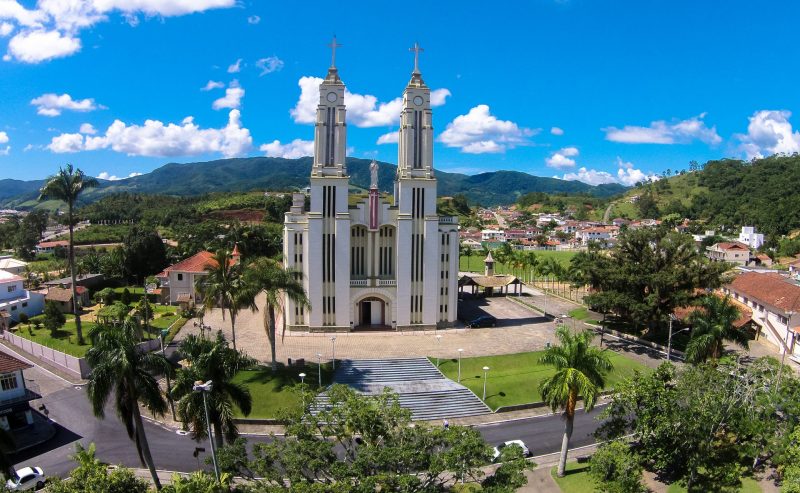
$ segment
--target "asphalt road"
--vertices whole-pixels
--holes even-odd
[[[14,458],[17,467],[36,465],[42,467],[48,476],[65,476],[76,465],[70,458],[74,451],[74,444],[77,440],[85,446],[93,442],[96,446],[98,458],[104,462],[132,467],[141,467],[134,445],[130,440],[111,407],[107,411],[105,419],[100,421],[94,417],[84,388],[68,387],[45,396],[42,400],[50,412],[50,416],[57,424],[58,434],[48,442],[23,452]],[[562,418],[558,414],[505,422],[477,427],[488,442],[494,445],[513,439],[522,439],[535,456],[559,451],[564,426]],[[202,468],[210,470],[203,460],[211,452],[207,441],[197,443],[188,436],[182,435],[151,422],[146,422],[146,431],[152,454],[159,469],[188,472]],[[598,425],[596,410],[591,413],[578,412],[571,446],[576,447],[593,443],[592,433]],[[267,441],[270,437],[260,436],[247,436],[251,443]],[[192,456],[197,446],[206,448],[206,452],[200,454],[199,460]]]

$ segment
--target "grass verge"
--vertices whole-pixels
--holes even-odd
[[[262,366],[252,369],[238,372],[232,381],[245,385],[250,391],[253,400],[251,413],[247,418],[257,418],[266,419],[277,418],[282,410],[296,407],[301,405],[299,396],[292,391],[292,387],[301,381],[299,374],[306,373],[305,382],[313,388],[318,388],[318,367],[316,363],[307,363],[305,367],[294,367],[288,368],[279,364],[277,371],[273,374],[269,366]],[[322,364],[321,370],[323,385],[330,384],[333,373],[330,363]],[[244,417],[237,408],[235,416],[240,418]]]
[[[462,377],[461,383],[469,388],[480,398],[483,392],[484,373],[482,369],[485,365],[490,368],[487,380],[487,395],[486,404],[494,410],[504,406],[541,402],[542,399],[538,389],[541,381],[555,373],[554,368],[538,363],[544,351],[505,355],[461,358]],[[647,367],[623,355],[609,351],[608,353],[614,368],[606,379],[606,388],[610,388],[623,379],[631,376],[635,370],[646,371]],[[449,379],[458,380],[458,359],[442,359],[439,368]],[[432,357],[433,364],[437,361]]]

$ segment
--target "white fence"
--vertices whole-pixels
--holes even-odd
[[[8,331],[4,331],[1,337],[11,344],[35,357],[40,359],[47,363],[76,377],[82,379],[88,378],[91,368],[85,358],[79,358],[42,345],[19,336],[15,335]],[[152,351],[160,348],[160,342],[157,338],[139,344],[140,348],[145,351]]]

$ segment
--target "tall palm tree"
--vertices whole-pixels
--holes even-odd
[[[232,381],[238,371],[255,365],[255,360],[230,347],[220,330],[215,339],[202,338],[196,335],[189,335],[180,343],[179,354],[190,363],[179,370],[171,391],[172,397],[177,400],[177,413],[182,422],[188,425],[196,439],[203,439],[207,437],[207,424],[202,394],[193,391],[193,386],[198,381],[212,381],[212,389],[208,395],[209,419],[214,429],[215,439],[218,447],[223,447],[223,437],[230,443],[238,437],[238,430],[234,420],[234,405],[246,416],[250,414],[252,407],[252,398],[248,388]]]
[[[250,264],[248,272],[251,285],[255,286],[258,292],[263,292],[266,300],[263,315],[264,328],[271,346],[271,368],[273,373],[277,371],[276,350],[276,315],[284,310],[284,296],[300,307],[310,308],[309,301],[301,281],[301,273],[284,268],[278,261],[266,257],[258,259]]]
[[[730,302],[729,295],[723,298],[715,295],[707,295],[701,299],[699,304],[701,308],[693,312],[690,317],[693,329],[686,351],[687,360],[692,363],[698,363],[706,361],[710,358],[715,364],[722,354],[725,340],[731,341],[746,349],[748,348],[749,338],[745,331],[734,326],[734,322],[739,318],[740,313],[737,307]]]
[[[592,410],[605,383],[604,374],[612,369],[612,365],[605,350],[590,345],[594,334],[589,330],[572,334],[566,326],[560,326],[555,332],[561,344],[551,346],[540,359],[541,363],[555,367],[556,373],[541,382],[539,390],[544,402],[555,411],[560,409],[564,410],[565,426],[558,469],[558,477],[564,477],[569,443],[573,429],[576,405],[579,397],[583,398],[585,412]]]
[[[206,269],[207,275],[199,276],[196,282],[196,288],[203,298],[203,306],[206,311],[217,307],[221,309],[224,321],[226,309],[230,318],[233,348],[236,349],[235,321],[239,311],[245,308],[255,309],[255,291],[252,285],[248,284],[244,278],[242,264],[235,262],[230,254],[224,250],[220,250],[213,257],[213,264]]]
[[[159,490],[161,487],[145,432],[139,406],[140,402],[155,415],[163,415],[167,409],[167,405],[154,374],[171,374],[172,368],[168,361],[159,353],[142,351],[137,345],[135,322],[129,319],[119,326],[97,326],[91,335],[93,344],[86,354],[87,360],[92,369],[89,378],[87,392],[95,417],[104,418],[106,404],[113,395],[115,409],[118,417],[124,425],[130,439],[134,441],[141,462],[149,469],[154,483]]]
[[[59,169],[58,173],[48,179],[40,190],[38,200],[61,200],[67,204],[67,215],[69,235],[68,260],[70,272],[73,306],[78,344],[84,343],[80,317],[79,300],[77,293],[76,278],[76,270],[74,254],[74,221],[73,217],[75,204],[84,190],[98,186],[98,181],[92,177],[88,177],[79,169],[74,169],[70,163]]]

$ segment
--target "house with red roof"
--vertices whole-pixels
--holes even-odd
[[[720,242],[706,248],[706,255],[710,260],[727,262],[741,266],[745,266],[749,264],[751,260],[751,255],[750,248],[745,244],[738,242]]]
[[[23,375],[23,371],[34,366],[0,350],[0,427],[4,430],[14,432],[18,430],[24,430],[21,432],[30,432],[29,427],[34,424],[34,417],[29,402],[41,398],[36,385],[26,381]]]
[[[156,276],[160,281],[162,302],[173,304],[182,304],[198,303],[202,301],[196,290],[196,283],[199,278],[206,275],[208,269],[216,268],[218,264],[214,258],[214,253],[207,251],[201,251],[192,256],[166,268]],[[238,245],[236,245],[231,255],[233,263],[238,262],[240,257]]]

